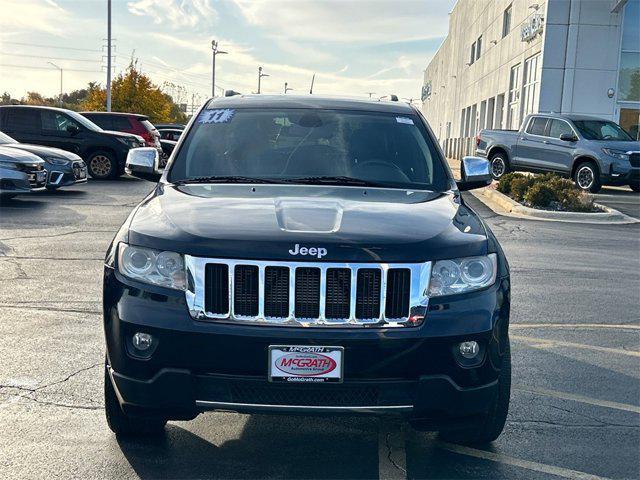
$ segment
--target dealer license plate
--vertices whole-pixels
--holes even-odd
[[[269,346],[269,380],[275,382],[309,383],[328,382],[342,382],[344,347],[311,346]]]

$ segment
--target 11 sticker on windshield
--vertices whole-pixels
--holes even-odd
[[[229,123],[235,115],[235,109],[215,109],[211,110],[203,110],[200,114],[198,120],[199,123],[209,124],[214,123]]]

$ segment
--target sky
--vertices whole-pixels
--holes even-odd
[[[211,40],[216,39],[227,54],[216,56],[216,86],[245,93],[257,91],[258,66],[263,66],[262,93],[283,93],[285,81],[294,94],[307,94],[315,72],[314,93],[363,96],[371,92],[377,97],[393,93],[404,98],[419,99],[424,69],[448,32],[448,16],[456,0],[112,0],[112,26],[116,74],[125,69],[132,59],[137,59],[139,67],[180,103],[200,103],[211,95]],[[63,91],[83,88],[91,81],[106,83],[107,0],[0,0],[0,93],[6,91],[18,98],[30,91],[37,91],[48,96],[58,95],[60,87],[60,71],[49,62],[63,69]]]

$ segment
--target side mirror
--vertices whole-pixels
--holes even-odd
[[[461,172],[462,180],[457,182],[458,189],[461,191],[466,191],[479,188],[483,188],[491,183],[493,179],[490,172],[490,164],[486,158],[467,156],[463,158]]]
[[[162,172],[159,167],[159,155],[157,150],[152,147],[142,147],[140,148],[134,148],[129,150],[127,156],[125,170],[126,173],[135,177],[154,182],[156,182],[160,179]]]
[[[570,133],[564,133],[560,135],[559,139],[562,141],[570,142],[574,142],[578,140],[574,134]]]
[[[80,132],[80,128],[78,126],[71,124],[66,127],[66,130],[69,134],[74,135],[75,135]]]

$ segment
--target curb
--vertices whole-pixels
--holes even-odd
[[[599,224],[627,224],[640,223],[640,220],[624,214],[619,211],[603,205],[595,203],[594,204],[605,211],[602,213],[562,212],[541,210],[527,207],[519,203],[498,191],[490,188],[484,188],[479,190],[471,191],[474,196],[497,214],[511,217],[540,220],[576,223]]]

